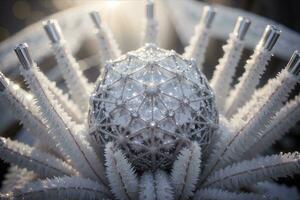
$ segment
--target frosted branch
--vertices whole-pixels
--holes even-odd
[[[295,153],[281,154],[258,158],[248,161],[244,161],[227,167],[214,173],[211,177],[209,177],[203,187],[215,187],[227,189],[231,190],[236,189],[250,185],[261,181],[268,180],[272,178],[275,179],[281,177],[289,176],[300,171],[300,156],[297,152]]]
[[[300,96],[297,96],[295,99],[289,102],[277,112],[275,117],[273,117],[273,118],[265,130],[261,132],[258,139],[255,144],[253,144],[245,154],[246,157],[253,157],[258,154],[261,153],[271,146],[274,143],[282,138],[284,134],[286,134],[290,128],[294,126],[299,121],[300,117]]]
[[[20,199],[24,200],[43,199],[54,199],[58,200],[73,199],[81,200],[92,199],[102,200],[103,199],[109,199],[109,196],[105,195],[105,190],[102,186],[95,182],[85,179],[78,177],[63,177],[61,178],[47,179],[30,183],[19,189],[16,189],[6,195],[6,199]]]
[[[83,133],[78,131],[79,127],[75,123],[71,121],[70,117],[66,114],[58,103],[48,91],[47,86],[41,81],[37,75],[39,71],[35,63],[31,62],[23,65],[21,72],[29,86],[31,90],[35,95],[38,101],[42,115],[46,120],[49,127],[49,132],[58,145],[58,147],[62,153],[82,175],[82,176],[97,180],[104,185],[105,183],[104,167],[99,160],[90,145],[86,140]],[[15,50],[20,60],[30,58],[27,45],[25,44],[20,44]]]
[[[168,175],[165,171],[159,170],[158,170],[154,172],[145,172],[142,176],[140,182],[140,188],[139,199],[142,200],[154,200],[158,199],[171,200],[173,199],[173,193],[171,185],[169,179]]]
[[[207,47],[209,41],[210,29],[212,23],[216,12],[215,12],[213,8],[209,6],[205,6],[203,10],[203,14],[202,15],[199,23],[195,28],[195,33],[193,37],[191,38],[190,43],[185,49],[184,57],[188,58],[192,58],[196,60],[197,65],[198,65],[200,70],[202,70],[204,61],[204,58]]]
[[[48,177],[68,175],[76,175],[76,172],[72,169],[73,168],[61,160],[47,153],[42,152],[37,149],[16,141],[10,141],[12,140],[0,137],[0,157],[5,161],[19,166],[19,167],[34,171],[35,172],[42,177]]]
[[[252,193],[239,193],[231,192],[219,189],[211,188],[207,188],[209,189],[205,189],[199,190],[196,192],[194,197],[193,200],[200,200],[198,199],[205,200],[212,200],[210,199],[217,200],[222,200],[226,199],[235,200],[254,200],[252,199],[259,200],[265,200],[267,199],[265,196]]]
[[[51,41],[51,46],[55,55],[58,65],[66,82],[68,88],[70,92],[72,98],[80,107],[82,111],[87,112],[88,106],[88,99],[90,95],[92,88],[88,83],[87,79],[83,74],[78,63],[72,55],[69,48],[68,49],[67,43],[63,36],[60,28],[56,20],[49,20],[46,22],[44,22],[44,27]]]
[[[97,30],[96,35],[97,33],[98,43],[99,41],[100,58],[101,66],[104,67],[107,61],[112,60],[118,58],[121,54],[121,53],[115,40],[112,36],[111,32],[110,31],[106,25],[102,23],[101,18],[98,12],[94,11],[90,13],[92,19],[95,25]]]
[[[174,163],[173,168],[171,174],[171,179],[173,187],[174,187],[175,197],[180,200],[188,199],[192,195],[197,183],[200,172],[201,154],[201,150],[197,143],[195,141],[188,150],[188,148],[182,149],[177,159]]]
[[[231,88],[231,86],[238,62],[239,62],[244,46],[244,41],[243,39],[250,25],[250,22],[247,18],[239,17],[236,24],[234,31],[230,36],[228,40],[226,45],[223,46],[224,53],[223,57],[219,60],[219,64],[217,65],[212,78],[210,84],[216,95],[216,102],[219,112],[223,112],[226,98]]]
[[[237,110],[239,108],[245,104],[255,91],[256,87],[259,83],[261,76],[265,70],[268,63],[272,55],[271,50],[280,34],[279,30],[272,26],[267,26],[264,33],[253,54],[247,62],[245,66],[245,71],[243,75],[239,79],[238,83],[232,91],[231,89],[228,99],[226,100],[224,112],[226,117],[230,118]],[[268,44],[269,40],[273,42],[273,46],[270,47]]]
[[[127,160],[121,150],[115,150],[113,144],[114,143],[109,143],[106,145],[105,154],[107,171],[106,171],[110,186],[113,193],[118,199],[124,199],[133,200],[137,199],[138,193],[138,180],[136,176],[133,168],[129,162]]]

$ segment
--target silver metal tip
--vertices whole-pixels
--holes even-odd
[[[1,71],[0,74],[0,91],[2,92],[6,89],[8,84],[5,77]]]
[[[294,52],[289,61],[287,65],[288,69],[289,72],[295,75],[299,75],[300,71],[300,55],[299,51],[294,51]]]
[[[276,27],[277,26],[271,25],[267,25],[267,27],[266,27],[262,37],[260,41],[258,46],[263,48],[269,51],[271,51],[278,39],[281,33],[281,30]]]
[[[214,8],[210,6],[205,6],[203,9],[203,13],[201,17],[202,24],[203,22],[206,28],[210,28],[215,16],[216,12]]]
[[[52,19],[48,20],[43,22],[44,28],[44,29],[46,32],[48,36],[52,43],[56,43],[60,41],[61,41],[62,37],[63,37],[62,34],[60,27],[57,21]]]
[[[239,16],[235,25],[233,33],[239,40],[244,40],[244,38],[248,30],[251,23],[251,21],[247,18],[240,16]]]
[[[149,19],[153,19],[154,17],[154,4],[153,0],[148,0],[146,6],[146,17]]]
[[[101,26],[101,18],[99,12],[95,11],[91,11],[93,12],[90,12],[90,15],[93,21],[97,28],[100,28]]]
[[[22,43],[20,44],[14,49],[17,56],[20,62],[24,69],[28,70],[33,64],[33,62],[28,49],[28,44],[26,43]]]

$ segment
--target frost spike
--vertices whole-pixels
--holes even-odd
[[[244,46],[244,38],[251,23],[249,19],[240,16],[237,20],[233,33],[231,33],[226,45],[223,46],[224,53],[223,57],[219,60],[219,64],[217,65],[215,70],[210,84],[216,95],[216,103],[218,108],[220,112],[224,112],[224,107],[227,96],[231,88],[231,86],[238,62],[239,62]]]
[[[140,182],[140,187],[139,200],[154,200],[158,199],[171,200],[173,199],[173,194],[171,185],[169,179],[168,175],[165,171],[161,170],[157,170],[154,172],[145,172],[142,176]]]
[[[80,66],[70,52],[70,50],[67,45],[67,43],[63,36],[61,29],[57,21],[55,20],[48,20],[43,23],[46,32],[48,36],[51,41],[51,46],[54,53],[60,69],[65,80],[70,93],[73,100],[78,105],[83,112],[87,112],[88,106],[88,99],[90,95],[91,91],[91,86],[89,85],[87,80],[80,69]]]
[[[270,101],[269,97],[275,98],[271,94],[276,92],[279,98],[274,101],[271,109],[273,114],[279,110],[283,105],[283,104],[287,99],[289,92],[293,89],[297,82],[299,82],[299,77],[297,77],[297,73],[293,73],[300,67],[300,62],[296,62],[299,58],[298,52],[296,50],[291,57],[287,65],[279,74],[276,78],[269,80],[267,84],[261,88],[257,90],[247,103],[240,109],[238,111],[231,119],[231,123],[235,122],[237,128],[241,127],[251,118],[252,118],[258,114],[264,104]],[[265,116],[265,117],[263,125],[267,123],[267,120],[269,120],[270,116]]]
[[[97,11],[94,11],[90,13],[91,18],[95,25],[97,30],[96,35],[97,33],[98,43],[99,41],[100,59],[101,65],[103,68],[108,60],[112,60],[118,58],[121,54],[121,53],[114,38],[113,38],[110,30],[102,23],[100,15]]]
[[[195,28],[195,33],[193,37],[191,38],[190,43],[185,49],[184,57],[189,58],[193,58],[195,59],[198,66],[199,66],[200,70],[202,70],[203,66],[204,58],[208,43],[209,42],[210,28],[216,13],[214,9],[210,6],[206,6],[203,8],[203,12],[199,23]]]
[[[106,171],[109,182],[111,189],[114,194],[118,199],[122,199],[133,200],[137,199],[138,195],[138,180],[136,176],[133,168],[124,155],[121,151],[122,150],[115,150],[114,147],[113,143],[107,143],[106,146],[105,151],[106,165],[107,169]]]
[[[154,4],[153,0],[147,0],[146,9],[146,21],[145,28],[142,39],[142,44],[149,43],[156,43],[158,31],[158,24],[154,16]]]
[[[272,178],[274,179],[291,175],[300,171],[300,156],[298,152],[293,153],[281,154],[269,156],[256,158],[251,160],[247,160],[239,163],[234,164],[218,171],[208,178],[203,187],[217,187],[217,188],[233,190],[259,182],[271,179]]]
[[[235,200],[265,200],[267,199],[265,196],[257,194],[251,193],[239,193],[231,192],[215,188],[207,188],[196,191],[193,200],[200,200],[198,199],[205,200],[222,200],[226,199]]]
[[[285,67],[276,79],[270,80],[267,86],[256,92],[250,101],[246,104],[245,108],[241,109],[237,115],[232,119],[231,124],[234,122],[233,126],[234,130],[230,131],[232,133],[226,134],[221,138],[212,156],[212,160],[209,163],[209,168],[204,171],[205,175],[202,175],[201,182],[215,170],[225,165],[244,158],[244,154],[259,138],[259,134],[265,127],[270,119],[281,107],[283,103],[287,98],[287,95],[293,88],[299,80],[299,78],[291,73]]]
[[[86,179],[78,177],[63,177],[55,178],[51,179],[39,180],[28,184],[21,188],[15,189],[11,192],[5,195],[4,199],[10,200],[15,199],[29,200],[36,199],[47,199],[48,196],[50,200],[51,199],[61,200],[70,199],[84,200],[89,199],[110,199],[108,195],[105,193],[105,189],[100,185],[96,182]]]
[[[64,176],[65,175],[77,175],[76,171],[70,166],[66,163],[59,159],[47,153],[41,151],[35,148],[22,143],[1,137],[0,138],[0,156],[4,161],[18,165],[19,167],[34,171],[35,172],[42,177]]]
[[[78,106],[74,103],[72,99],[70,99],[68,95],[62,93],[64,92],[59,88],[57,87],[55,83],[48,79],[45,74],[39,71],[39,72],[37,75],[41,81],[42,82],[43,82],[49,91],[49,92],[58,102],[62,107],[65,112],[75,121],[78,123],[82,123],[84,121],[84,117],[85,117],[80,110]]]
[[[89,144],[84,136],[84,134],[78,131],[79,127],[75,123],[71,121],[70,117],[65,113],[57,102],[49,92],[47,88],[37,75],[39,72],[38,68],[34,62],[30,65],[20,69],[22,74],[29,85],[31,90],[35,95],[38,100],[39,105],[43,116],[46,120],[49,126],[49,131],[53,139],[58,143],[58,147],[63,155],[67,158],[69,158],[71,163],[75,169],[79,171],[83,176],[98,180],[101,184],[105,185],[104,166],[100,162],[95,153]],[[28,52],[28,48],[27,44],[22,44],[17,46],[15,50],[17,52]],[[29,54],[18,53],[20,54],[17,54],[20,58],[29,56]]]
[[[72,118],[78,122],[81,121],[81,115],[76,105],[65,96],[60,89],[56,87],[56,85],[49,80],[43,73],[39,73],[40,78],[44,80],[43,81],[47,86],[50,91],[55,97]],[[20,44],[20,46],[21,47],[23,47],[15,50],[16,53],[21,63],[24,68],[28,68],[33,62],[29,54],[28,50],[24,50],[27,49],[24,47],[28,47],[26,43]]]
[[[10,108],[10,112],[14,115],[14,117],[21,121],[25,128],[28,129],[30,134],[42,144],[50,148],[56,153],[61,154],[57,150],[56,144],[49,135],[47,126],[44,124],[42,116],[34,100],[30,94],[8,79],[0,72],[0,82],[4,87],[4,91],[0,92],[1,100],[1,104],[4,104]]]
[[[272,119],[265,130],[261,132],[258,139],[256,143],[252,145],[249,149],[250,150],[245,153],[245,157],[251,158],[262,152],[272,145],[274,142],[280,140],[285,133],[299,121],[300,117],[300,96],[298,95],[295,99],[289,102],[277,112],[275,117],[272,118]]]
[[[9,167],[8,171],[5,175],[3,182],[2,180],[2,185],[0,190],[0,194],[1,193],[6,193],[12,190],[13,188],[22,187],[29,182],[34,180],[38,178],[38,176],[33,172],[26,169],[20,168],[14,165],[10,166],[12,167]],[[1,198],[1,194],[0,195],[0,200]]]
[[[192,195],[199,177],[200,173],[201,153],[201,149],[195,141],[188,150],[188,148],[181,150],[179,155],[176,161],[174,162],[173,167],[171,174],[171,179],[175,194],[176,199],[181,200],[187,199]]]
[[[231,90],[229,96],[226,101],[225,108],[224,112],[228,118],[232,117],[232,116],[239,108],[245,104],[247,100],[251,97],[256,88],[259,83],[261,76],[265,70],[268,63],[272,55],[271,51],[280,35],[280,31],[276,27],[268,25],[265,29],[264,33],[261,39],[256,47],[252,56],[247,62],[245,66],[245,71],[239,79],[239,83],[235,85],[235,88]]]

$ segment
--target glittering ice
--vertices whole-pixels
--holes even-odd
[[[109,63],[106,67],[104,78],[96,88],[91,98],[91,108],[89,116],[90,127],[93,127],[93,134],[103,145],[109,141],[113,141],[122,148],[134,165],[139,169],[151,169],[168,167],[173,161],[179,149],[193,141],[197,141],[201,145],[206,145],[214,131],[218,122],[218,115],[216,110],[214,96],[203,74],[199,72],[194,62],[183,58],[173,51],[168,51],[157,47],[153,44],[147,44],[145,47],[128,53],[117,60]],[[126,137],[125,139],[119,140],[117,139]]]

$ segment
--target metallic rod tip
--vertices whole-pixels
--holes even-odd
[[[154,17],[154,4],[153,0],[148,0],[146,6],[146,15],[147,19],[153,19]]]
[[[91,11],[93,12],[90,12],[90,15],[93,21],[96,26],[96,27],[100,29],[101,27],[101,18],[99,12],[95,11]]]
[[[8,84],[4,75],[2,75],[4,74],[0,72],[0,92],[2,92],[7,88]]]
[[[17,56],[21,64],[25,70],[28,70],[33,64],[33,62],[28,49],[28,44],[26,43],[22,43],[20,44],[14,49]]]
[[[43,22],[44,29],[46,32],[48,36],[52,43],[58,43],[63,38],[62,34],[61,29],[57,21],[52,19],[50,20],[46,20],[48,21]]]
[[[264,31],[263,35],[258,45],[260,47],[265,49],[269,51],[271,51],[278,39],[281,33],[281,29],[280,31],[276,26],[271,25],[267,25],[267,26]]]
[[[241,16],[239,16],[235,25],[233,33],[239,40],[244,40],[244,38],[250,26],[251,22],[249,19]]]
[[[201,20],[203,24],[204,24],[206,28],[210,28],[215,16],[216,12],[214,8],[210,6],[205,6],[203,9],[203,13],[201,17]]]
[[[300,53],[298,51],[294,51],[294,52],[289,61],[287,65],[288,71],[293,74],[295,75],[299,75],[300,73]]]

